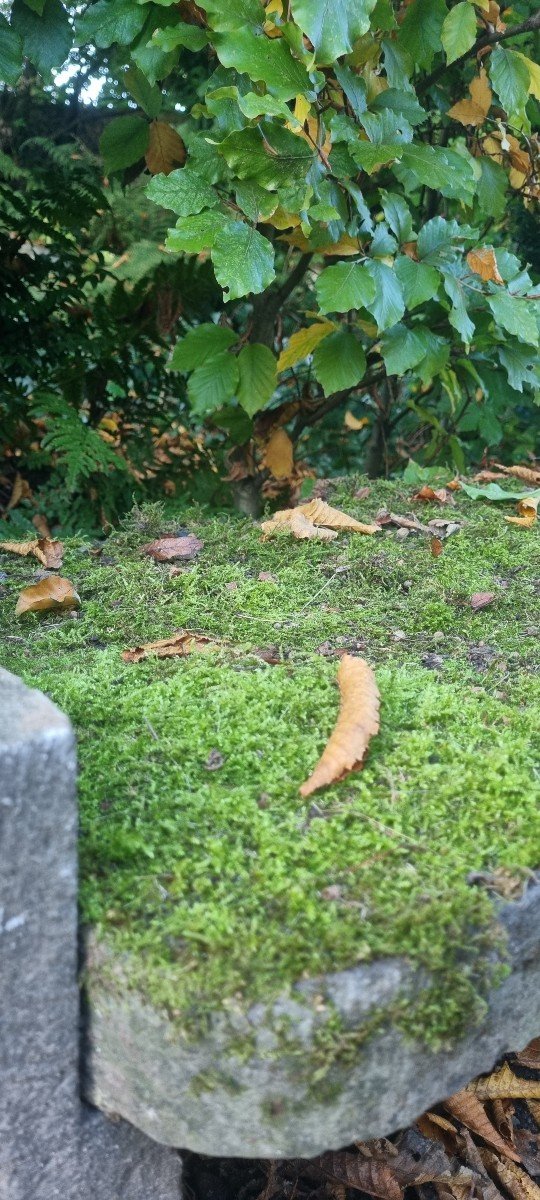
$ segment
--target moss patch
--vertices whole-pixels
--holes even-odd
[[[495,930],[492,903],[484,889],[468,883],[470,873],[505,867],[515,875],[540,864],[539,774],[540,746],[540,546],[537,532],[506,526],[501,507],[457,496],[452,515],[465,524],[433,559],[427,538],[343,535],[331,545],[260,539],[260,530],[238,517],[203,518],[196,512],[168,517],[163,532],[186,525],[206,543],[200,557],[171,579],[169,567],[140,557],[136,547],[148,539],[148,529],[110,539],[99,557],[77,539],[66,550],[62,573],[73,581],[83,600],[78,619],[60,615],[15,621],[12,613],[19,588],[33,580],[33,564],[2,555],[3,664],[46,692],[70,714],[77,730],[81,770],[81,913],[116,949],[134,953],[133,984],[188,1026],[232,995],[246,1003],[276,994],[295,979],[398,953],[432,972],[435,989],[423,996],[423,1034],[433,1042],[455,1031],[474,1014],[487,985]],[[360,650],[375,667],[382,696],[382,724],[363,772],[303,803],[297,792],[320,753],[337,716],[336,655],[341,648]],[[180,660],[122,663],[123,648],[169,635],[182,625],[229,639],[237,648]],[[356,478],[334,490],[329,499],[365,521],[383,504],[402,514],[412,509],[409,487],[379,483],[364,502],[355,501]],[[469,596],[478,591],[495,592],[495,603],[477,614],[471,609]],[[268,666],[252,650],[277,645],[284,663]],[[329,886],[339,885],[339,899],[324,898]],[[422,505],[421,520],[442,514]],[[276,582],[258,581],[260,571],[270,572]],[[215,750],[223,764],[211,771]]]

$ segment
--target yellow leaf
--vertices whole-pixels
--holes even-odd
[[[161,173],[168,174],[175,168],[184,164],[186,157],[186,148],[179,134],[166,122],[155,120],[150,124],[149,145],[145,156],[146,164],[153,175]]]
[[[485,281],[492,281],[498,284],[503,284],[503,280],[499,271],[494,251],[492,247],[482,247],[475,250],[471,250],[466,257],[467,262],[472,272],[478,275]]]
[[[362,248],[358,239],[345,234],[338,241],[321,248],[319,252],[327,257],[336,256],[350,256],[357,255]]]
[[[294,116],[299,123],[304,124],[310,113],[311,105],[304,95],[300,94],[295,97]]]
[[[347,410],[344,416],[344,426],[353,431],[358,431],[364,428],[370,424],[370,420],[368,417],[358,418],[349,410]]]
[[[69,580],[56,576],[48,576],[38,583],[30,586],[21,591],[15,610],[15,615],[20,616],[28,612],[33,612],[55,610],[67,610],[76,608],[80,606],[80,599]]]
[[[540,497],[529,496],[520,500],[517,505],[518,517],[507,517],[504,519],[508,522],[524,528],[531,528],[535,524],[537,517],[537,513]]]
[[[284,371],[292,367],[307,357],[323,339],[336,329],[335,323],[324,320],[299,330],[290,337],[287,347],[280,354],[277,365],[279,372]]]
[[[298,508],[292,510],[289,525],[291,531],[296,538],[301,539],[313,539],[327,541],[333,540],[338,536],[336,531],[326,528],[319,528],[314,524]]]
[[[265,219],[264,224],[270,224],[278,230],[291,228],[300,224],[300,217],[296,215],[286,212],[282,207],[278,205],[273,213]]]
[[[489,1100],[506,1098],[515,1099],[540,1099],[540,1079],[533,1080],[517,1077],[506,1062],[502,1067],[486,1077],[481,1077],[473,1081],[467,1086],[466,1091],[474,1093],[480,1100]]]
[[[529,72],[530,77],[529,92],[538,100],[540,100],[540,65],[518,51],[514,51],[517,55],[525,64]]]
[[[354,518],[330,506],[325,502],[319,499],[315,499],[304,505],[300,506],[300,509],[308,519],[318,526],[323,525],[336,530],[348,530],[371,535],[380,532],[380,526],[375,524],[366,524],[358,521]]]
[[[289,478],[293,469],[294,458],[292,441],[284,429],[278,428],[272,434],[265,448],[263,459],[263,464],[275,478],[282,479]]]
[[[380,695],[373,672],[365,660],[344,654],[336,675],[340,691],[340,710],[337,722],[323,753],[312,774],[299,790],[303,798],[311,795],[314,791],[338,781],[353,771],[361,768],[371,737],[379,732],[379,713]]]
[[[472,80],[469,86],[470,99],[466,98],[456,103],[447,114],[464,125],[481,125],[486,118],[492,103],[492,91],[485,71],[482,67],[479,74]]]
[[[8,541],[0,543],[0,551],[8,553],[14,553],[22,556],[26,556],[31,553],[34,553],[38,545],[38,539],[34,539],[26,542],[10,542]]]

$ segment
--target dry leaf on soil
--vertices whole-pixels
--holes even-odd
[[[476,611],[480,610],[490,605],[495,600],[495,594],[491,593],[474,593],[470,599],[470,604],[473,610]]]
[[[0,551],[14,553],[25,557],[32,553],[47,569],[59,569],[62,565],[64,547],[62,542],[46,537],[34,539],[24,542],[0,542]]]
[[[340,692],[340,712],[334,729],[319,761],[310,777],[300,788],[300,794],[304,797],[311,795],[314,791],[340,780],[352,771],[361,768],[370,740],[379,730],[379,713],[380,695],[373,672],[365,660],[344,654],[338,669],[337,676]]]
[[[125,662],[136,663],[152,655],[159,658],[176,657],[184,657],[195,651],[205,651],[218,649],[218,642],[209,637],[186,630],[183,630],[172,637],[141,645],[123,652],[122,657]]]
[[[334,1152],[330,1151],[320,1156],[317,1161],[324,1174],[354,1190],[363,1191],[382,1200],[402,1200],[403,1189],[396,1178],[391,1166],[386,1162],[363,1158],[359,1155],[344,1151]]]
[[[193,559],[203,547],[203,542],[193,535],[186,535],[179,537],[167,537],[159,539],[142,547],[142,553],[151,556],[157,561],[170,561],[176,559]]]
[[[537,519],[537,513],[540,497],[530,496],[520,500],[517,505],[518,517],[505,517],[506,522],[525,528],[531,528],[535,523]]]
[[[466,1090],[468,1094],[473,1094],[483,1100],[504,1099],[531,1099],[540,1100],[540,1080],[530,1080],[517,1077],[506,1062],[502,1067],[486,1077],[481,1077],[469,1084]],[[540,1068],[540,1046],[536,1066]],[[536,1039],[537,1044],[540,1039]]]
[[[30,586],[21,591],[15,610],[15,615],[20,616],[28,612],[34,612],[56,610],[68,610],[80,607],[80,599],[69,580],[56,576],[48,576],[38,583]]]
[[[517,1062],[522,1066],[540,1071],[540,1036],[530,1041],[523,1050],[516,1055]]]
[[[470,1132],[482,1138],[487,1144],[505,1155],[514,1161],[519,1161],[519,1156],[512,1145],[500,1135],[488,1117],[484,1107],[477,1095],[465,1088],[445,1101],[444,1106],[451,1115],[461,1121]]]
[[[504,1161],[491,1151],[481,1150],[481,1156],[484,1164],[497,1181],[514,1200],[540,1200],[540,1188],[526,1172],[513,1161]],[[506,1158],[510,1157],[506,1151]]]
[[[380,532],[380,525],[360,523],[354,518],[330,506],[320,499],[314,499],[308,503],[301,505],[294,509],[281,510],[275,513],[272,518],[262,523],[262,529],[265,536],[269,536],[281,530],[288,529],[297,537],[312,537],[330,540],[337,535],[330,532],[345,530],[371,535]]]
[[[51,531],[47,520],[45,516],[39,513],[32,516],[32,523],[36,529],[40,538],[52,538]]]
[[[540,469],[534,469],[524,465],[519,465],[505,466],[501,464],[495,464],[498,472],[504,475],[520,479],[533,485],[540,485]],[[494,477],[499,478],[500,474],[496,476],[493,472]]]
[[[472,272],[480,277],[485,281],[492,281],[498,284],[504,283],[499,271],[494,251],[492,247],[482,247],[475,250],[471,250],[466,257],[467,262]]]
[[[443,543],[439,537],[432,537],[430,543],[430,550],[433,557],[438,557],[443,551]]]
[[[452,497],[447,488],[434,489],[428,485],[424,485],[421,489],[412,496],[412,500],[419,500],[427,502],[437,502],[441,504],[446,504],[453,503]]]

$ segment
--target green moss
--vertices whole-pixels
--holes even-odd
[[[469,885],[468,875],[502,866],[515,873],[540,864],[538,761],[540,746],[540,552],[538,534],[506,526],[501,508],[456,497],[455,517],[467,523],[434,559],[424,538],[342,536],[331,545],[262,539],[256,526],[235,517],[203,519],[195,512],[167,518],[167,532],[184,523],[206,543],[200,557],[177,574],[136,553],[149,528],[136,520],[95,557],[77,540],[67,547],[62,573],[74,582],[83,600],[78,620],[65,615],[14,620],[16,592],[33,577],[31,563],[3,555],[4,665],[51,695],[70,715],[77,729],[81,770],[81,913],[116,949],[133,954],[132,983],[189,1028],[225,1000],[240,1005],[276,994],[298,978],[397,953],[430,970],[433,983],[414,1009],[395,1014],[405,1027],[421,1015],[425,1037],[441,1042],[478,1011],[490,980],[496,934],[492,903],[484,889]],[[336,651],[359,648],[375,667],[382,696],[382,724],[363,771],[304,803],[297,789],[313,768],[336,718]],[[125,664],[122,649],[169,635],[182,625],[228,639],[233,646],[186,659]],[[372,517],[382,503],[401,513],[411,510],[410,489],[381,483],[361,505],[352,498],[359,481],[351,480],[330,498],[361,518]],[[285,661],[267,666],[252,650],[277,644]],[[495,592],[495,603],[476,614],[469,597],[478,591]],[[213,749],[224,759],[217,771],[206,767]],[[340,900],[325,900],[325,889],[337,883]],[[423,506],[422,520],[442,514]],[[259,581],[259,572],[270,572],[276,582]],[[153,534],[161,517],[151,513]]]

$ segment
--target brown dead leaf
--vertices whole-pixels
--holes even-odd
[[[38,539],[34,539],[24,542],[0,542],[0,551],[7,553],[14,553],[22,556],[26,556],[35,552],[38,546]]]
[[[482,247],[475,250],[471,250],[466,257],[467,262],[472,272],[480,277],[485,281],[492,281],[498,284],[504,283],[499,271],[494,251],[492,247]]]
[[[531,468],[524,465],[519,465],[505,466],[501,464],[495,464],[498,472],[508,476],[514,477],[536,486],[540,485],[540,470]],[[501,478],[500,474],[495,477]]]
[[[41,581],[22,590],[19,596],[15,610],[15,615],[20,616],[28,612],[34,612],[56,610],[68,610],[78,608],[80,604],[80,599],[69,580],[56,576],[48,576]]]
[[[525,1048],[517,1054],[516,1059],[520,1065],[530,1069],[540,1070],[540,1036],[529,1042]]]
[[[136,663],[152,655],[160,658],[177,657],[185,657],[195,651],[203,651],[214,650],[218,648],[218,644],[215,639],[187,630],[183,630],[169,638],[141,645],[123,652],[122,657],[125,662]]]
[[[442,504],[446,504],[453,503],[453,499],[447,488],[434,489],[428,485],[423,485],[412,497],[413,500],[419,500],[427,502],[436,502]]]
[[[178,559],[191,560],[203,549],[203,542],[193,535],[189,534],[179,537],[165,537],[143,546],[141,552],[152,557],[157,561],[163,562]]]
[[[150,125],[148,148],[146,152],[145,159],[148,168],[152,174],[163,173],[167,175],[176,167],[180,167],[184,164],[186,157],[186,149],[181,137],[167,122],[153,120]]]
[[[262,465],[277,479],[285,479],[291,476],[294,463],[294,454],[292,441],[284,429],[278,427],[272,434],[264,449]]]
[[[269,572],[265,571],[260,571],[257,577],[259,582],[265,582],[269,583],[276,584],[278,581],[274,575]]]
[[[320,1156],[317,1161],[323,1172],[331,1178],[345,1184],[350,1188],[365,1192],[382,1200],[402,1200],[403,1189],[397,1180],[389,1163],[371,1159],[365,1159],[360,1155],[345,1151],[330,1151]]]
[[[496,1180],[510,1195],[515,1200],[540,1200],[540,1188],[528,1174],[515,1161],[506,1161],[490,1151],[482,1150],[481,1154],[482,1160],[490,1173]],[[506,1150],[505,1159],[512,1158]]]
[[[321,527],[317,527],[313,522],[308,519],[300,509],[292,509],[289,525],[290,530],[296,538],[301,540],[310,539],[329,541],[334,540],[338,536],[337,532],[327,528]]]
[[[335,530],[347,530],[370,535],[380,532],[379,526],[374,524],[365,524],[329,505],[321,499],[315,499],[300,507],[301,512],[318,527],[323,525]]]
[[[370,495],[371,489],[369,486],[363,486],[357,490],[354,494],[354,498],[357,500],[364,500]]]
[[[486,469],[479,472],[473,476],[473,482],[488,482],[497,481],[504,478],[504,473],[498,470],[496,471]]]
[[[339,531],[344,530],[369,534],[380,532],[380,526],[363,524],[352,517],[330,506],[324,501],[317,498],[296,508],[281,510],[275,513],[272,518],[262,523],[261,527],[265,536],[271,536],[278,531],[287,529],[299,538],[317,538],[321,540],[333,540]]]
[[[340,711],[335,727],[317,765],[309,778],[300,788],[300,794],[305,798],[317,790],[341,779],[353,771],[361,768],[370,739],[379,731],[379,709],[380,697],[374,674],[365,660],[345,654],[341,660],[337,674],[340,691]]]
[[[478,1078],[465,1089],[468,1094],[473,1094],[482,1100],[507,1099],[529,1099],[540,1100],[540,1080],[528,1080],[516,1076],[508,1064],[504,1062],[503,1066],[488,1076]]]
[[[527,1100],[527,1106],[532,1116],[539,1128],[540,1128],[540,1101],[534,1100]]]
[[[519,1156],[512,1145],[500,1135],[488,1117],[484,1107],[477,1095],[465,1089],[446,1099],[444,1106],[451,1115],[461,1121],[469,1131],[483,1139],[487,1144],[505,1155],[514,1161],[519,1161]]]
[[[430,549],[432,557],[437,557],[441,555],[443,551],[443,543],[439,537],[432,537],[430,543]]]
[[[26,542],[0,542],[0,550],[25,556],[32,554],[48,569],[57,569],[62,566],[63,548],[62,542],[52,540],[48,538],[33,539]]]
[[[529,496],[520,500],[517,505],[518,517],[504,517],[507,522],[523,528],[531,528],[536,524],[538,506],[540,497]]]
[[[6,507],[6,512],[17,506],[22,499],[31,499],[32,495],[32,490],[27,480],[23,479],[19,472],[17,473],[14,481],[10,498]]]
[[[473,610],[476,611],[480,610],[490,605],[495,600],[495,594],[491,593],[474,593],[470,599],[470,604]]]
[[[458,102],[448,111],[448,115],[462,124],[474,126],[483,124],[486,118],[492,103],[492,93],[485,70],[481,68],[479,75],[472,80],[469,86],[470,99],[466,98]]]
[[[48,523],[46,517],[41,514],[35,514],[32,519],[32,523],[36,529],[40,538],[48,538],[52,539],[51,531]]]
[[[521,1159],[522,1164],[527,1172],[533,1176],[540,1176],[540,1132],[531,1132],[531,1130],[519,1128],[515,1130],[515,1143]]]

